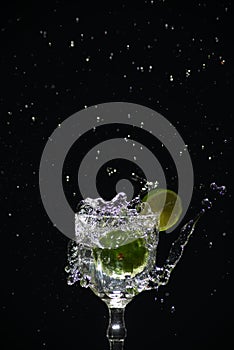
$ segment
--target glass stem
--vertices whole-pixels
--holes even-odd
[[[107,337],[109,340],[110,346],[110,350],[123,350],[124,348],[124,340],[127,334],[127,331],[125,327],[124,316],[125,308],[109,308],[109,325],[107,331]]]

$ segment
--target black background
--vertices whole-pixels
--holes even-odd
[[[194,169],[195,179],[193,199],[186,220],[199,210],[201,200],[209,194],[209,184],[214,181],[228,187],[227,195],[213,202],[213,207],[200,222],[187,248],[168,285],[155,292],[145,292],[135,298],[126,308],[126,321],[128,332],[125,349],[149,349],[179,347],[183,349],[233,348],[233,303],[232,274],[232,227],[231,167],[233,156],[231,148],[232,130],[231,82],[233,78],[231,27],[231,1],[195,1],[183,2],[147,0],[133,4],[123,1],[105,3],[52,1],[46,5],[36,2],[9,2],[1,7],[0,33],[1,37],[0,99],[1,147],[1,226],[2,248],[1,279],[1,312],[2,318],[0,344],[1,349],[53,349],[57,348],[82,349],[109,349],[105,334],[108,321],[108,313],[104,303],[89,290],[76,285],[67,287],[65,274],[67,238],[58,231],[49,220],[41,202],[38,183],[38,173],[41,154],[49,136],[58,125],[72,114],[88,106],[106,102],[119,101],[141,104],[159,112],[176,127],[188,146]],[[166,252],[169,245],[177,236],[178,230],[170,235],[161,237],[161,247]],[[68,161],[63,174],[75,172]],[[72,191],[71,181],[65,190],[68,198]],[[74,196],[71,200],[73,206],[77,204],[80,196]]]

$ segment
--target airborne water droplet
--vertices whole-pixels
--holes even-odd
[[[175,312],[175,306],[171,306],[171,309],[170,310],[172,314]]]
[[[212,202],[207,198],[206,198],[202,200],[202,204],[205,208],[206,209],[211,209],[212,205]]]
[[[65,267],[65,272],[69,273],[70,271],[70,267],[68,266]]]
[[[226,191],[226,186],[219,186],[214,182],[210,184],[210,188],[214,191],[217,191],[220,195],[224,195],[225,194],[227,190]]]

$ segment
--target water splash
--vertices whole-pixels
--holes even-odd
[[[171,249],[170,249],[168,257],[163,267],[156,267],[151,273],[151,280],[155,286],[164,285],[168,283],[170,277],[172,272],[183,255],[184,249],[188,242],[191,236],[194,231],[195,227],[203,212],[202,212],[193,220],[191,220],[183,226],[177,239],[172,245]]]
[[[164,285],[168,283],[170,277],[172,272],[181,258],[185,247],[188,243],[190,238],[194,231],[196,225],[201,218],[206,212],[212,208],[212,202],[209,198],[204,198],[201,203],[202,207],[196,216],[183,226],[177,239],[172,245],[170,250],[169,255],[164,266],[160,268],[156,267],[152,273],[152,282],[160,285]],[[225,186],[218,186],[215,182],[210,185],[211,190],[215,192],[212,193],[212,199],[215,199],[214,195],[217,193],[222,197],[227,191]],[[212,247],[212,244],[209,246]]]
[[[202,205],[203,209],[201,210],[206,211],[206,209],[211,209],[212,207],[212,203],[208,198],[204,198],[202,201]]]
[[[97,198],[95,199],[91,198],[87,198],[79,203],[77,207],[77,212],[80,216],[81,214],[86,215],[92,215],[105,216],[114,215],[118,216],[125,215],[137,215],[141,211],[145,204],[141,202],[140,194],[134,198],[130,201],[127,200],[127,195],[123,192],[119,192],[111,201],[106,201],[101,198]],[[153,214],[150,208],[148,208],[148,215]]]
[[[139,192],[139,193],[138,197],[142,198],[149,192],[159,187],[159,182],[157,181],[149,181],[144,178],[143,178],[139,176],[135,173],[132,173],[131,178],[132,180],[141,184],[142,184],[142,186]]]
[[[110,201],[106,201],[101,198],[94,199],[88,198],[84,200],[79,204],[78,211],[75,215],[75,229],[76,243],[80,243],[88,247],[96,248],[95,247],[105,248],[101,242],[101,238],[105,237],[107,234],[113,231],[124,232],[128,232],[128,237],[122,236],[123,240],[120,239],[119,243],[125,244],[135,238],[140,238],[147,230],[157,226],[157,219],[158,215],[153,213],[149,205],[142,204],[139,197],[134,198],[131,202],[127,201],[127,195],[121,191]],[[144,215],[138,215],[142,210],[145,206]],[[152,216],[154,217],[152,221]]]
[[[205,213],[212,208],[213,199],[216,199],[216,194],[223,196],[227,191],[225,186],[218,186],[215,182],[210,185],[211,192],[211,199],[205,197],[202,201],[202,207],[196,216],[185,224],[180,231],[177,240],[173,243],[163,267],[159,267],[155,264],[151,270],[141,273],[135,285],[131,285],[131,279],[127,280],[126,291],[125,291],[128,295],[133,296],[144,290],[155,289],[157,290],[160,285],[164,285],[168,282],[172,272],[181,258],[188,242],[193,233],[198,222]],[[70,241],[68,247],[68,264],[65,269],[68,274],[68,284],[72,284],[79,280],[83,287],[92,286],[90,267],[92,259],[92,250],[83,249],[83,245],[74,241]],[[136,209],[140,202],[139,196],[130,202],[127,202],[125,194],[121,193],[115,197],[112,201],[106,202],[99,198],[94,200],[88,199],[82,202],[80,206],[80,212],[88,214],[93,213],[106,215],[114,212],[119,215],[124,210],[132,210],[132,216],[139,216],[139,211]],[[96,266],[96,270],[98,271],[98,266]],[[95,222],[94,224],[94,232],[95,230]],[[110,226],[106,229],[110,230]],[[99,274],[102,274],[101,269]]]

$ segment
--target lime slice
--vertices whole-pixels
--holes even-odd
[[[160,213],[159,226],[159,231],[165,231],[175,225],[181,215],[182,211],[182,206],[180,197],[174,192],[170,190],[162,189],[156,189],[151,191],[143,198],[143,202],[148,202],[151,208],[154,213]]]
[[[147,263],[148,257],[148,251],[145,246],[145,241],[143,238],[139,238],[129,243],[121,246],[115,249],[101,248],[94,248],[93,252],[96,263],[100,262],[104,273],[115,278],[125,278],[127,275],[133,277],[137,274],[143,271]]]

